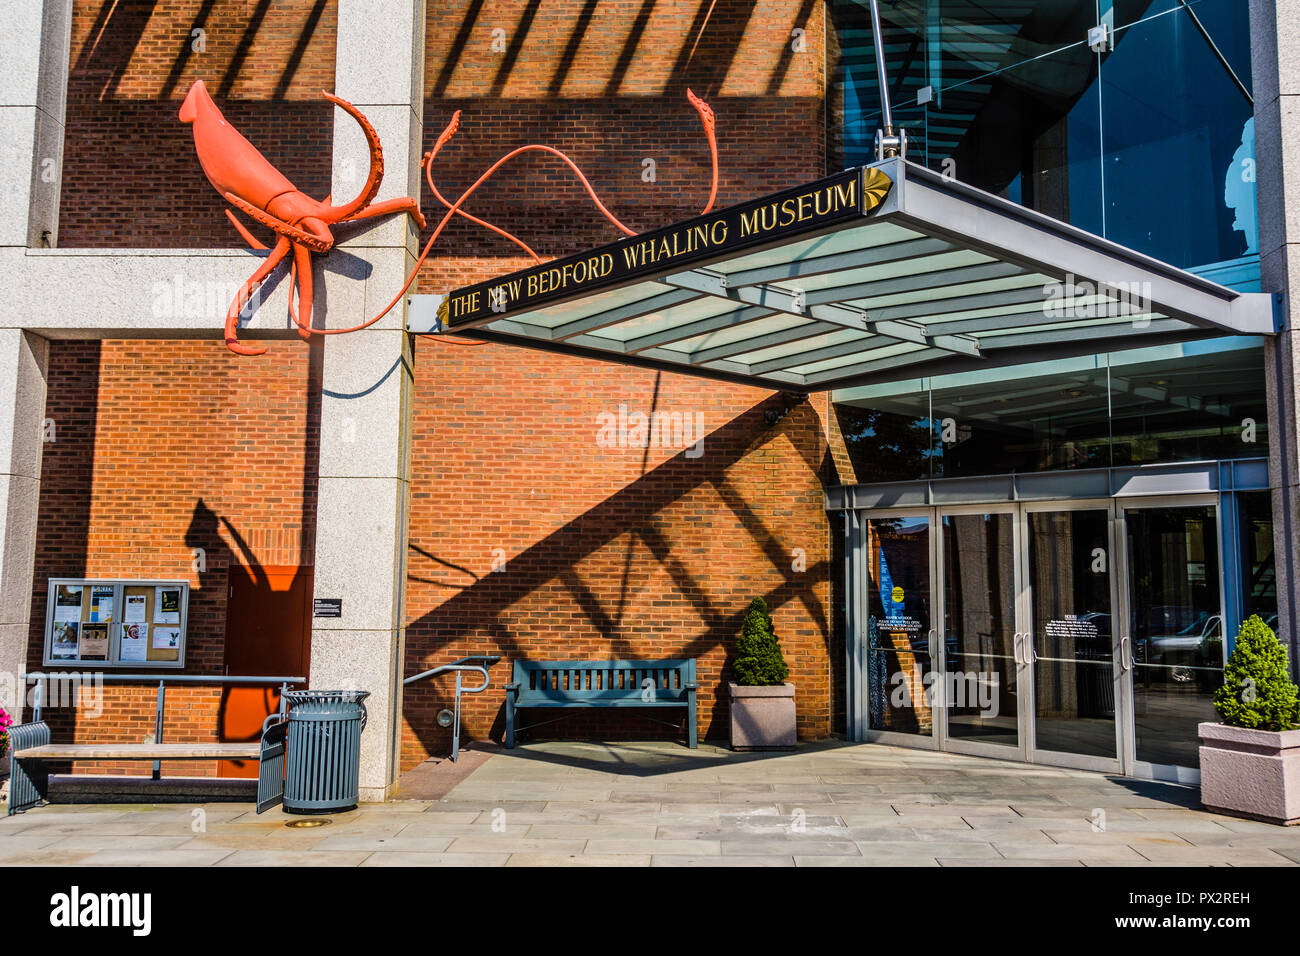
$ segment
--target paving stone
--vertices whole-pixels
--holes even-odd
[[[720,853],[720,841],[710,840],[679,840],[654,838],[625,840],[621,839],[588,839],[584,852],[591,854],[606,855],[631,854],[712,856]]]
[[[642,824],[616,824],[533,824],[528,827],[526,837],[533,839],[576,839],[597,840],[655,840],[659,829],[654,823]]]
[[[0,852],[0,866],[71,866],[79,863],[87,857],[91,855],[91,851],[66,851],[58,852],[42,849],[17,851],[12,853]]]
[[[452,838],[466,836],[501,836],[524,837],[531,825],[514,819],[507,813],[499,825],[493,824],[491,815],[483,823],[445,823],[438,821],[425,822],[423,818],[392,833],[390,837],[413,838]]]
[[[1081,867],[1085,864],[1080,860],[1063,859],[967,859],[939,858],[938,862],[941,867]],[[1109,861],[1101,865],[1109,866],[1122,865]],[[1139,862],[1133,865],[1143,865]]]
[[[696,866],[719,867],[795,867],[794,856],[769,856],[751,855],[727,857],[723,856],[704,856],[666,855],[668,856],[653,856],[651,865],[655,867],[687,867]]]
[[[312,848],[313,852],[320,851],[363,851],[367,854],[373,852],[405,851],[416,852],[443,852],[448,848],[455,838],[451,836],[410,836],[403,834],[393,837],[376,836],[361,834],[345,834],[323,839]]]
[[[1296,862],[1284,855],[1263,847],[1231,848],[1227,847],[1192,847],[1180,848],[1160,846],[1139,846],[1134,850],[1150,862],[1163,865],[1220,865],[1243,866],[1295,866]]]
[[[65,838],[66,834],[50,833],[19,833],[12,835],[0,835],[0,860],[9,855],[29,852],[56,843]]]
[[[631,867],[650,866],[652,858],[648,855],[616,855],[604,856],[592,854],[559,854],[551,853],[519,852],[511,855],[506,865],[511,867],[522,866],[550,867],[569,866],[610,867],[618,866]]]
[[[255,850],[267,849],[304,850],[312,848],[326,836],[321,830],[308,831],[254,832],[231,832],[195,834],[184,842],[177,845],[176,849],[200,849]]]
[[[134,850],[144,851],[174,849],[192,839],[192,834],[181,836],[134,835],[128,841],[119,836],[102,834],[92,831],[64,836],[48,848],[54,850],[89,851],[110,850],[128,845]]]
[[[219,866],[288,867],[308,867],[317,866],[326,867],[359,866],[367,856],[367,852],[331,852],[311,850],[301,851],[277,850],[238,850],[219,860],[215,865]]]
[[[907,859],[935,859],[939,857],[971,859],[1000,859],[999,854],[989,843],[921,841],[901,842],[860,842],[856,844],[862,855],[871,860],[882,863],[897,863],[902,866]]]
[[[509,858],[509,854],[450,853],[394,851],[374,853],[364,859],[360,865],[364,867],[382,866],[391,867],[496,867],[505,866]]]
[[[1009,841],[1028,845],[1049,844],[1054,842],[1045,832],[1032,826],[1010,824],[1005,826],[961,829],[949,827],[940,828],[912,827],[917,839],[926,842],[957,843],[990,843]]]
[[[795,862],[797,867],[808,867],[829,868],[890,866],[907,867],[938,867],[937,861],[932,858],[919,856],[914,858],[893,860],[886,862],[870,859],[860,856],[795,856]]]
[[[529,826],[535,824],[553,825],[594,824],[600,823],[601,812],[596,807],[581,811],[570,811],[513,812],[506,815],[511,826]],[[497,818],[495,811],[484,811],[478,814],[465,814],[469,819],[447,820],[448,823],[469,823],[489,825]],[[429,822],[444,822],[441,818]]]
[[[609,803],[704,804],[721,802],[721,793],[717,791],[643,791],[616,789],[610,793]],[[773,795],[767,794],[766,799],[771,800]]]
[[[187,850],[181,849],[138,850],[124,846],[117,849],[96,851],[82,857],[76,861],[78,865],[126,867],[137,866],[157,866],[174,867],[214,865],[234,852],[224,848]],[[280,856],[280,851],[274,851],[277,861]]]
[[[826,856],[842,855],[857,856],[860,852],[856,844],[848,839],[831,841],[810,839],[798,839],[792,836],[784,839],[765,837],[746,839],[725,839],[720,842],[721,853],[725,856],[740,855],[763,855]]]
[[[1117,861],[1139,859],[1138,852],[1129,846],[1112,844],[1086,845],[1078,843],[1068,844],[1022,844],[1000,841],[994,845],[998,852],[1009,859],[1021,858],[1048,859],[1057,858],[1081,860],[1098,860]]]
[[[573,840],[553,840],[490,834],[486,836],[460,837],[454,840],[446,850],[453,853],[504,853],[515,854],[520,853],[547,854],[561,856],[580,853],[585,849],[586,841],[581,839]]]
[[[1166,846],[1186,848],[1191,845],[1176,834],[1154,828],[1147,831],[1113,830],[1096,831],[1080,827],[1066,830],[1054,829],[1044,831],[1057,844],[1076,845],[1127,845],[1135,847],[1150,846]]]

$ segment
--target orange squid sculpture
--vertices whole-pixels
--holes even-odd
[[[403,298],[433,246],[453,216],[459,215],[512,241],[537,262],[543,260],[521,239],[461,208],[471,195],[509,161],[529,151],[540,151],[557,157],[574,172],[601,213],[626,236],[637,235],[606,208],[583,173],[569,157],[551,146],[532,144],[516,148],[491,165],[453,204],[440,193],[432,177],[433,160],[459,128],[461,113],[457,110],[431,150],[423,155],[422,164],[431,192],[447,210],[426,243],[403,287],[380,314],[352,328],[322,329],[312,328],[312,253],[328,253],[335,242],[331,225],[400,213],[409,214],[423,230],[426,224],[416,199],[405,197],[374,203],[383,178],[383,154],[378,135],[364,115],[350,103],[323,90],[323,96],[353,117],[361,127],[370,150],[370,169],[360,193],[350,202],[333,206],[330,196],[316,201],[299,190],[227,121],[200,79],[193,84],[182,105],[178,118],[192,126],[196,152],[206,177],[221,196],[235,208],[275,234],[275,243],[262,263],[242,285],[227,310],[224,333],[227,347],[239,355],[258,355],[267,351],[238,342],[238,320],[254,291],[291,254],[289,312],[300,336],[343,334],[373,326]],[[699,115],[710,148],[712,172],[711,190],[701,215],[711,210],[718,190],[718,163],[713,109],[688,89],[687,98]],[[263,250],[269,248],[252,234],[231,209],[225,215],[251,248]]]

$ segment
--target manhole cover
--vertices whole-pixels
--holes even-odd
[[[316,818],[314,819],[306,819],[290,821],[285,823],[286,828],[313,828],[327,825],[332,822],[330,819]]]

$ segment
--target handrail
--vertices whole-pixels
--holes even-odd
[[[258,684],[287,684],[306,683],[307,677],[207,675],[161,674],[124,674],[93,671],[96,680],[111,681],[164,681],[170,683],[235,683]],[[87,672],[78,671],[66,672],[33,672],[21,674],[21,678],[27,680],[84,678]]]
[[[477,693],[486,689],[489,685],[489,676],[485,666],[470,666],[467,662],[477,660],[485,661],[488,668],[501,660],[501,655],[475,655],[461,658],[453,662],[435,667],[404,679],[402,683],[407,684],[443,673],[455,671],[473,670],[483,674],[485,683],[477,688],[462,688],[467,693]]]
[[[473,671],[482,675],[484,680],[483,684],[474,688],[465,687],[460,689],[467,693],[478,693],[487,689],[490,683],[490,678],[485,667],[473,665],[444,664],[409,678],[404,679],[403,683],[408,684],[418,680],[438,675],[442,673],[457,672],[459,678],[459,672]]]
[[[451,761],[456,762],[458,758],[460,731],[461,699],[463,693],[480,693],[490,686],[490,678],[487,668],[498,662],[502,659],[500,655],[471,655],[447,664],[441,665],[403,679],[403,685],[445,673],[455,673],[456,677],[454,707],[451,717],[453,732]],[[481,685],[472,688],[462,686],[462,673],[466,671],[473,671],[482,675],[483,681]],[[474,665],[467,662],[476,660],[483,661],[485,665]]]

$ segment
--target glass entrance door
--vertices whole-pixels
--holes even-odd
[[[865,522],[867,567],[866,642],[868,738],[888,741],[892,735],[907,735],[915,742],[917,738],[934,739],[935,723],[929,690],[933,679],[933,635],[931,619],[933,550],[930,515],[873,515]]]
[[[1223,683],[1224,642],[1217,506],[1211,499],[1128,505],[1123,508],[1126,569],[1126,624],[1122,658],[1131,692],[1132,721],[1128,729],[1129,772],[1165,779],[1193,780],[1198,766],[1198,722],[1217,719],[1211,701],[1214,690]]]
[[[1018,646],[1021,636],[1017,623],[1020,542],[1015,509],[994,510],[946,510],[940,513],[940,569],[942,585],[941,679],[935,682],[935,699],[943,714],[941,745],[950,750],[1010,758],[1025,757],[1021,707],[1021,672]]]
[[[1021,651],[1031,678],[1031,760],[1115,772],[1121,768],[1119,721],[1121,695],[1114,628],[1112,510],[1109,503],[1028,507],[1025,514],[1028,615]]]
[[[866,589],[859,642],[866,694],[854,711],[867,739],[1163,779],[1195,780],[1198,757],[1197,722],[1214,719],[1211,697],[1224,678],[1223,599],[1216,498],[1208,495],[1173,499],[1090,500],[931,508],[867,513],[862,523]]]

